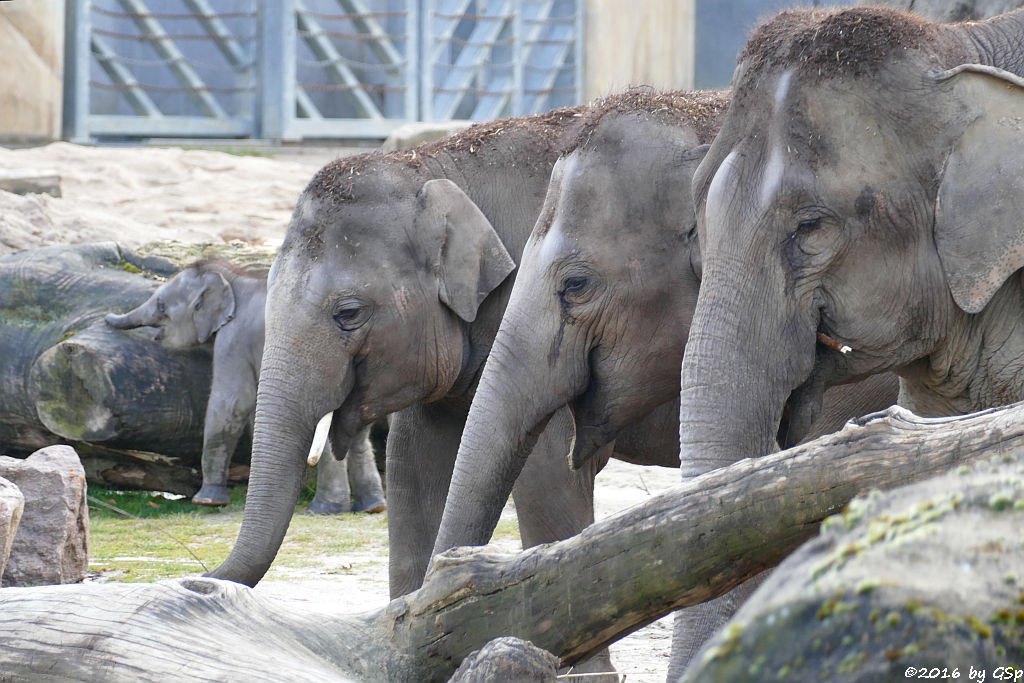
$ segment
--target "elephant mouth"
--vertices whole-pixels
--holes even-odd
[[[577,470],[581,468],[592,458],[603,450],[612,446],[617,432],[609,433],[611,429],[607,421],[593,419],[586,407],[585,402],[578,398],[566,403],[572,418],[572,430],[569,449],[569,463],[573,470]]]
[[[814,361],[809,376],[791,392],[784,405],[777,435],[777,442],[780,448],[787,449],[800,443],[809,432],[811,427],[820,414],[825,390],[834,383],[838,372],[838,368],[853,351],[851,347],[828,330],[820,321],[817,327],[814,349]]]

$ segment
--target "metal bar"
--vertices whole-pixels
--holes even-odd
[[[419,82],[423,81],[420,77],[422,33],[420,20],[423,0],[406,0],[406,6],[408,10],[405,23],[405,32],[408,37],[406,43],[406,55],[407,65],[402,77],[406,87],[406,92],[403,102],[403,110],[404,118],[408,121],[418,121],[421,115]]]
[[[381,113],[358,79],[350,69],[340,61],[340,55],[332,42],[321,35],[322,31],[317,20],[308,14],[304,2],[300,0],[294,0],[298,29],[302,31],[308,31],[311,35],[302,37],[318,59],[327,60],[331,62],[327,70],[337,82],[348,85],[354,88],[346,93],[368,118],[376,119],[383,118]]]
[[[499,117],[511,101],[519,99],[518,105],[513,105],[511,115],[521,115],[538,111],[534,109],[523,109],[523,98],[524,82],[523,65],[530,59],[531,45],[541,36],[547,25],[546,21],[550,16],[553,6],[552,0],[541,3],[527,3],[519,0],[515,15],[521,18],[526,12],[526,5],[539,5],[537,13],[530,16],[530,22],[524,26],[520,18],[520,26],[526,30],[518,34],[519,39],[516,45],[514,61],[517,65],[510,76],[505,74],[495,76],[489,84],[489,90],[498,91],[494,94],[486,94],[479,97],[472,115],[473,120],[489,120]]]
[[[585,71],[584,66],[585,44],[585,0],[574,0],[575,21],[574,26],[575,33],[574,56],[574,85],[576,93],[573,99],[574,103],[582,103],[584,99],[584,85]]]
[[[338,4],[347,12],[354,15],[350,20],[358,31],[372,36],[376,39],[370,43],[370,48],[378,58],[383,62],[397,65],[405,60],[391,41],[388,33],[384,31],[379,22],[370,16],[370,12],[361,0],[338,0]]]
[[[304,88],[300,86],[296,86],[295,92],[296,96],[296,105],[301,116],[305,118],[323,120],[322,115]]]
[[[303,138],[385,138],[394,130],[407,122],[399,119],[297,119],[295,123],[296,134]]]
[[[296,22],[292,0],[275,0],[261,4],[261,29],[262,35],[260,60],[261,86],[259,113],[259,133],[263,138],[275,140],[296,139],[292,127],[295,120],[296,93],[295,78],[295,42]]]
[[[227,61],[237,69],[244,69],[248,60],[239,42],[234,35],[220,17],[216,16],[213,9],[206,0],[184,0],[186,6],[193,11],[200,24],[211,36]]]
[[[456,60],[457,66],[468,64],[484,64],[487,56],[493,51],[491,46],[507,25],[507,20],[498,22],[481,22],[474,27],[466,46],[461,50]],[[441,112],[441,120],[453,119],[466,95],[453,94],[467,88],[475,75],[472,71],[461,72],[456,70],[449,73],[441,87],[444,92],[434,101],[434,109]],[[511,10],[510,2],[503,2],[495,13],[499,15],[509,15]]]
[[[135,116],[119,116],[93,115],[88,118],[88,128],[92,136],[180,137],[184,135],[195,137],[251,137],[252,122],[249,118],[217,119],[208,117],[168,116],[158,119]]]
[[[122,94],[137,115],[159,118],[164,115],[138,83],[131,72],[118,62],[110,60],[109,57],[117,55],[101,36],[93,34],[90,39],[92,51],[99,57],[98,62],[101,68],[113,82],[122,86]]]
[[[511,115],[520,116],[523,112],[523,94],[524,60],[520,58],[521,54],[524,35],[523,33],[526,20],[524,16],[524,5],[519,1],[519,6],[516,8],[513,35],[517,45],[514,50],[512,80]]]
[[[144,0],[118,0],[119,4],[128,12],[134,14],[133,20],[139,30],[153,37],[152,45],[159,55],[170,60],[169,69],[183,85],[196,89],[195,94],[201,109],[209,116],[217,118],[230,118],[213,95],[203,89],[205,84],[187,61],[176,45],[163,28],[159,21],[151,17],[149,9]]]
[[[428,68],[434,64],[438,63],[443,52],[452,38],[459,22],[459,19],[448,19],[444,28],[434,36],[433,31],[433,19],[445,17],[436,8],[438,2],[444,2],[444,0],[430,0],[425,18],[424,36],[432,36],[436,44],[431,50],[427,64]],[[454,15],[460,15],[465,14],[472,0],[462,0],[458,10],[448,13]],[[426,45],[430,46],[429,41],[425,41]]]
[[[574,25],[562,22],[545,24],[538,33],[545,36],[544,40],[535,35],[524,55],[524,62],[547,66],[547,70],[531,70],[524,85],[524,91],[538,94],[530,102],[529,108],[522,113],[536,113],[550,108],[548,97],[574,46],[573,41]],[[554,2],[548,0],[543,13],[549,18]]]
[[[64,71],[62,133],[64,139],[80,143],[89,141],[88,119],[90,106],[88,81],[91,59],[89,36],[91,27],[87,0],[65,0],[65,11]]]

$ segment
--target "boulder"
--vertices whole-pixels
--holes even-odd
[[[18,487],[6,479],[0,478],[0,575],[2,577],[14,538],[17,531],[24,507],[24,498]]]
[[[423,143],[439,140],[461,131],[473,124],[473,121],[465,120],[451,120],[436,122],[415,122],[404,124],[393,130],[383,142],[381,149],[384,153],[393,151],[407,149]]]
[[[0,476],[16,485],[24,497],[24,509],[2,578],[3,586],[28,586],[79,582],[85,577],[88,563],[88,512],[85,473],[77,453],[69,446],[58,445],[41,449],[23,460],[0,455]]]
[[[478,681],[517,681],[525,683],[556,683],[559,658],[528,641],[513,637],[500,637],[492,640],[466,657],[448,683],[474,683]]]
[[[1024,455],[1016,450],[930,480],[882,493],[876,491],[852,501],[841,514],[826,518],[818,535],[781,563],[728,624],[706,644],[684,676],[682,681],[756,680],[831,681],[903,680],[916,677],[968,679],[972,671],[1001,672],[1021,681],[1019,670],[1005,667],[1024,664]]]

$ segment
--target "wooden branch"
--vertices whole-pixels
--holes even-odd
[[[839,510],[856,494],[927,478],[963,462],[1024,444],[1024,404],[955,418],[926,419],[897,408],[852,423],[841,432],[789,450],[708,473],[590,527],[577,537],[510,556],[483,549],[457,549],[438,558],[422,589],[369,614],[324,619],[281,608],[243,588],[204,578],[149,585],[94,585],[0,590],[0,632],[21,634],[0,642],[0,670],[27,677],[43,675],[111,680],[161,679],[170,676],[214,677],[229,669],[251,680],[314,680],[343,673],[358,680],[419,681],[447,679],[467,654],[500,635],[516,635],[560,656],[564,664],[575,662],[674,609],[707,600],[777,562],[818,529],[818,521]]]

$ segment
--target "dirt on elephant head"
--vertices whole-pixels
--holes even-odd
[[[535,149],[550,150],[560,149],[569,126],[581,118],[586,110],[584,106],[558,108],[542,114],[502,119],[475,124],[457,133],[439,140],[385,153],[377,151],[360,154],[336,160],[324,166],[313,178],[306,189],[307,194],[336,201],[354,201],[358,199],[355,190],[359,177],[383,166],[397,165],[419,170],[433,159],[446,157],[457,159],[491,152],[502,146],[507,153],[509,145],[508,140],[515,134],[526,133]],[[532,162],[527,153],[517,159],[527,166]]]
[[[778,67],[796,67],[814,70],[820,77],[851,76],[873,76],[887,60],[905,51],[920,49],[935,40],[940,30],[940,25],[906,12],[880,7],[858,7],[839,10],[798,10],[784,11],[753,31],[738,60],[748,65],[748,74]]]
[[[690,125],[694,128],[701,144],[710,143],[719,130],[722,118],[729,105],[730,95],[727,91],[662,91],[649,87],[634,87],[622,93],[609,96],[595,102],[583,112],[581,129],[563,150],[563,154],[586,147],[601,121],[609,114],[641,114],[661,123],[676,126]]]

